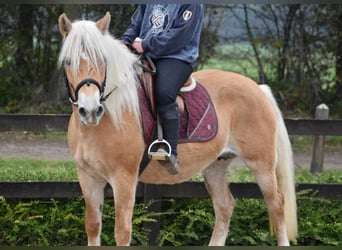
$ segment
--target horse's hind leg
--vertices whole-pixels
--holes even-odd
[[[208,168],[203,171],[206,187],[210,195],[212,200],[215,213],[215,224],[214,228],[209,245],[212,246],[224,246],[228,233],[229,229],[229,225],[232,213],[235,205],[235,201],[229,189],[227,182],[227,178],[226,173],[230,160],[221,160],[213,163]]]
[[[82,172],[82,170],[79,170],[79,180],[85,202],[86,206],[86,214],[85,225],[87,236],[88,242],[88,246],[100,246],[101,242],[100,238],[102,223],[102,212],[104,196],[104,188],[107,182],[99,182]]]
[[[278,246],[288,246],[289,244],[286,227],[284,215],[284,196],[280,193],[277,181],[275,169],[274,164],[266,161],[260,162],[254,161],[256,162],[249,162],[248,164],[253,172],[256,178],[256,180],[262,192],[266,202],[268,209],[270,218],[270,222],[271,226],[275,226],[274,230],[276,235]],[[270,229],[273,231],[273,228]]]

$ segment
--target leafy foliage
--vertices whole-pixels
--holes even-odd
[[[169,245],[173,246],[190,245],[188,246],[197,245],[207,245],[209,242],[210,234],[212,230],[215,220],[212,207],[210,209],[210,201],[203,199],[181,200],[176,200],[172,199],[168,201],[167,206],[163,208],[164,211],[161,217],[161,223],[168,226],[162,227],[160,235],[160,245]]]
[[[87,241],[84,226],[84,220],[85,208],[83,199],[61,200],[39,200],[18,202],[16,201],[7,201],[0,196],[0,224],[2,227],[0,234],[0,246],[39,246],[86,245]],[[135,208],[134,213],[133,226],[135,233],[131,243],[134,245],[147,245],[147,231],[142,229],[142,224],[146,221],[151,221],[150,217],[150,213],[146,212],[144,204],[138,204]],[[115,244],[113,235],[114,225],[114,216],[113,201],[109,199],[105,201],[103,212],[103,222],[102,245],[111,245]]]
[[[298,245],[321,245],[342,246],[342,223],[341,218],[342,210],[341,201],[327,200],[311,198],[309,199],[300,199],[298,202],[298,214],[300,215],[299,220],[299,228],[300,236],[298,240]]]
[[[232,245],[238,246],[249,245],[255,246],[256,245],[276,245],[275,238],[270,236],[269,231],[269,225],[267,209],[264,201],[262,200],[238,199],[236,202],[236,209],[235,209],[232,217],[229,236],[227,240],[227,244]],[[253,222],[257,220],[257,222]]]
[[[8,202],[1,198],[0,203],[0,209],[2,216],[0,219],[0,223],[4,228],[1,233],[0,242],[1,245],[33,246],[64,245],[66,241],[70,245],[85,244],[85,236],[83,230],[84,219],[82,215],[84,208],[77,209],[70,203],[61,203],[53,200],[47,201],[39,201],[21,202],[17,203],[13,202]]]
[[[69,200],[10,201],[0,198],[0,224],[3,228],[0,232],[0,246],[35,246],[86,245],[86,236],[84,228],[84,217],[85,209],[82,198]],[[199,246],[208,244],[215,219],[210,199],[172,199],[163,202],[161,217],[160,246]],[[318,199],[314,197],[308,198],[300,198],[302,194],[298,194],[299,239],[292,244],[308,246],[328,245],[333,246],[341,246],[342,223],[340,216],[342,212],[341,201]],[[269,225],[267,211],[264,200],[248,199],[237,199],[235,209],[231,221],[229,236],[226,241],[226,245],[239,246],[270,245],[276,245],[274,237],[269,234]],[[147,211],[145,204],[139,203],[135,206],[133,221],[133,231],[132,246],[144,245],[148,245],[148,231],[142,227],[145,222],[153,222],[152,216],[157,215]],[[103,228],[101,237],[103,245],[112,245],[116,242],[113,238],[114,222],[113,199],[107,199],[104,204],[103,215]]]

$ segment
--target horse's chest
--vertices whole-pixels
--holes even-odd
[[[103,160],[104,158],[102,152],[95,148],[84,145],[82,145],[77,148],[74,157],[77,163],[78,168],[80,169],[88,175],[96,177],[99,177],[104,178],[105,174],[105,165]]]

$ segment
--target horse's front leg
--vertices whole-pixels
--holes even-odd
[[[133,212],[135,201],[136,188],[138,179],[137,180],[137,175],[123,171],[118,175],[111,180],[111,184],[113,188],[115,207],[115,230],[114,235],[116,242],[117,246],[129,246],[130,244],[132,232],[132,222]]]
[[[102,212],[104,197],[104,188],[107,182],[97,180],[93,178],[85,173],[79,167],[78,172],[79,182],[81,187],[86,206],[86,212],[85,227],[87,235],[88,242],[88,246],[101,246],[101,241],[100,237],[102,225]]]

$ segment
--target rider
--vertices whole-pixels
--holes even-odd
[[[169,160],[159,162],[168,170],[170,174],[176,174],[180,172],[179,163],[177,159],[177,148],[179,129],[179,117],[178,106],[176,102],[176,96],[182,86],[192,73],[194,64],[199,54],[199,45],[204,13],[204,9],[202,4],[162,4],[142,4],[138,6],[131,18],[131,23],[126,31],[120,39],[122,43],[134,49],[139,53],[144,53],[149,55],[156,67],[157,71],[155,78],[155,95],[156,105],[163,131],[164,139],[169,142],[171,149],[171,155]]]

